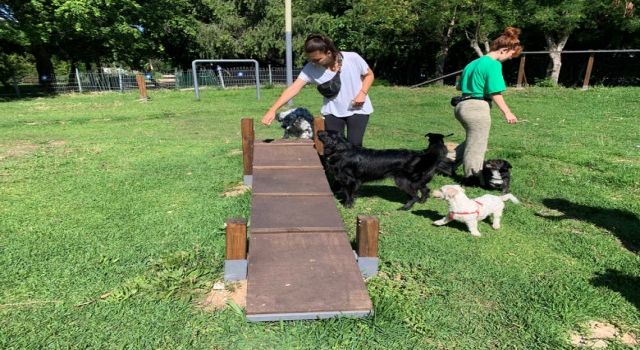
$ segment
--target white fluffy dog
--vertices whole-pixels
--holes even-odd
[[[520,203],[516,197],[511,194],[507,194],[499,196],[487,194],[474,199],[470,199],[466,196],[462,187],[458,185],[445,185],[439,190],[433,191],[433,196],[448,201],[449,205],[449,211],[448,215],[436,221],[432,224],[439,226],[445,225],[453,220],[465,223],[473,236],[482,236],[477,227],[478,223],[488,216],[492,216],[492,227],[498,230],[501,226],[500,222],[505,205],[504,202],[510,200],[514,203],[518,204]]]

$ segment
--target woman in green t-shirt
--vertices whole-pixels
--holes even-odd
[[[466,99],[457,104],[454,111],[455,117],[462,125],[466,132],[466,140],[456,148],[456,165],[463,164],[464,170],[464,184],[469,186],[480,185],[482,168],[487,147],[491,122],[490,110],[491,102],[495,103],[501,111],[509,124],[517,123],[517,118],[509,109],[501,93],[507,89],[502,73],[502,62],[517,56],[521,53],[522,48],[519,40],[520,28],[507,27],[501,36],[494,40],[491,44],[489,53],[469,63],[464,69],[457,87]]]

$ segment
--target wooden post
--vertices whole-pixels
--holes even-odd
[[[251,186],[252,182],[252,172],[253,156],[255,135],[254,134],[254,122],[252,118],[242,118],[241,121],[242,145],[243,157],[243,170],[244,182],[246,186]]]
[[[356,238],[357,250],[358,257],[377,257],[378,253],[379,220],[375,217],[371,216],[358,215],[357,220]]]
[[[140,99],[145,101],[148,100],[148,96],[147,96],[145,79],[144,75],[140,74],[137,74],[136,77],[137,84],[139,88],[140,94]]]
[[[245,219],[231,218],[226,221],[226,260],[242,260],[246,259],[247,253],[247,222]]]
[[[313,138],[315,146],[316,149],[319,155],[323,155],[323,143],[319,140],[317,136],[317,132],[321,130],[325,130],[324,119],[324,118],[320,116],[321,117],[315,117],[314,120],[314,133]]]
[[[459,86],[460,75],[456,75],[455,84],[456,87]]]
[[[519,68],[517,78],[517,83],[516,88],[519,89],[523,88],[523,82],[525,74],[525,62],[526,56],[522,55],[520,59]]]
[[[591,53],[589,57],[586,71],[584,79],[583,84],[582,90],[587,90],[589,86],[589,82],[594,62],[594,53]]]

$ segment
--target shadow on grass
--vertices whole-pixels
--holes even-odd
[[[411,212],[415,215],[420,216],[431,220],[431,222],[441,219],[444,215],[448,214],[446,212],[442,213],[436,211],[430,210],[417,210]],[[452,221],[446,225],[446,226],[455,228],[468,233],[468,227],[464,223],[456,221]]]
[[[404,204],[410,197],[395,186],[375,185],[363,185],[358,191],[357,196],[362,198],[367,197],[378,197],[388,201]]]
[[[640,287],[640,277],[626,274],[620,271],[609,269],[606,272],[598,274],[591,279],[591,284],[595,286],[603,286],[611,290],[619,293],[631,303],[640,311]]]
[[[559,198],[543,199],[543,204],[548,208],[562,212],[565,215],[557,216],[535,214],[538,216],[551,220],[574,219],[591,223],[609,231],[617,236],[625,248],[634,253],[638,254],[640,249],[640,221],[636,215],[631,212],[625,210],[604,208],[573,203],[565,199]]]

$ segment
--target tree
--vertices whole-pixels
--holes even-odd
[[[561,52],[564,48],[570,36],[585,20],[588,4],[586,0],[522,0],[517,3],[518,7],[521,11],[521,18],[524,24],[532,26],[540,29],[544,35],[546,42],[546,49],[550,51],[549,55],[551,59],[547,72],[549,79],[557,85],[562,63],[561,60]]]
[[[516,25],[517,19],[517,13],[511,0],[504,1],[492,0],[468,0],[463,2],[461,7],[460,22],[460,27],[474,52],[480,57],[489,52],[491,36],[497,33],[501,33],[504,28]]]

